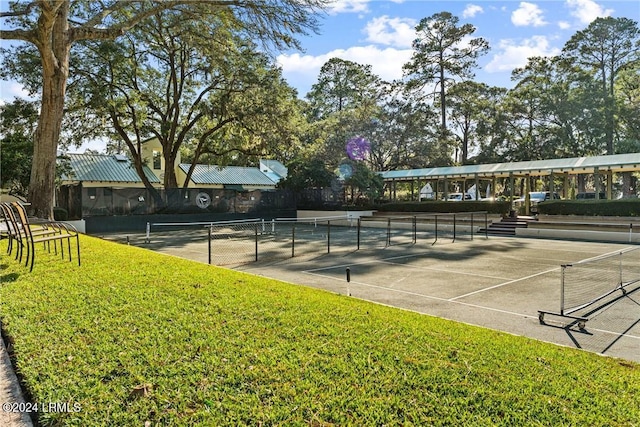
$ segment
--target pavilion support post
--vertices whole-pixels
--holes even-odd
[[[555,176],[553,170],[550,171],[549,180],[549,185],[550,199],[552,200],[554,199],[553,195],[555,192],[555,185],[554,180]]]
[[[395,203],[396,199],[397,201],[396,196],[396,181],[395,178],[392,182],[392,199]]]
[[[514,201],[513,200],[515,193],[515,183],[513,173],[510,172],[509,175],[509,193],[510,201]]]
[[[480,199],[480,185],[479,178],[477,174],[474,175],[475,181],[475,185],[476,189],[475,198],[476,201]]]
[[[569,180],[569,176],[568,172],[564,172],[563,175],[563,188],[562,195],[563,199],[567,199],[569,194],[568,193]]]
[[[600,190],[601,186],[600,179],[600,175],[599,168],[596,166],[594,169],[594,180],[595,198],[596,200],[600,199]]]
[[[530,203],[530,182],[531,178],[529,174],[526,174],[524,179],[525,179],[524,183],[525,203],[525,215],[529,215],[531,214]]]
[[[487,195],[487,197],[491,197],[494,201],[496,197],[496,188],[497,180],[496,176],[493,176],[491,186],[492,184],[491,190],[491,194],[489,195]]]
[[[608,170],[607,173],[606,193],[606,199],[611,200],[612,198],[612,192],[613,176],[613,172],[610,170]]]
[[[412,179],[410,182],[410,195],[411,193],[410,199],[411,201],[415,200],[415,189],[414,182]]]
[[[447,177],[444,177],[443,182],[443,196],[446,201],[448,198],[448,181]]]

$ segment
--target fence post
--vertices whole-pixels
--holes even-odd
[[[329,219],[327,222],[327,252],[329,255],[330,251],[330,240],[331,226],[331,222]]]
[[[212,261],[212,250],[211,246],[212,242],[212,226],[209,226],[208,229],[208,264],[211,265]]]
[[[386,246],[390,246],[391,244],[391,218],[387,218],[387,239]]]
[[[456,238],[456,215],[454,212],[453,217],[453,242],[455,242]]]
[[[150,243],[150,222],[147,222],[146,225],[146,234],[145,243]]]
[[[256,222],[254,225],[255,244],[255,260],[257,263],[258,259],[258,225]]]
[[[474,219],[473,212],[471,212],[471,219],[470,217],[471,223],[471,230],[470,228],[471,236],[471,240],[475,239],[474,238]]]
[[[413,231],[413,244],[416,244],[417,240],[417,218],[414,214],[412,223]]]
[[[438,238],[438,216],[436,213],[435,218],[435,239],[433,243],[434,245],[437,242]]]
[[[361,223],[361,219],[362,218],[358,217],[357,222],[357,250],[361,249],[360,248],[360,239]]]
[[[488,239],[488,212],[485,212],[484,215],[484,222],[485,238]]]
[[[292,239],[291,256],[292,258],[295,257],[295,223],[292,223]]]

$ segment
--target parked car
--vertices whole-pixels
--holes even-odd
[[[529,192],[531,212],[533,213],[537,213],[537,207],[538,203],[548,200],[551,200],[552,198],[551,192]],[[524,207],[525,203],[525,198],[523,195],[522,197],[513,201],[514,209],[519,210]],[[562,199],[558,194],[554,192],[553,195],[553,199]]]
[[[450,193],[448,196],[447,201],[455,201],[472,200],[472,196],[466,193]]]
[[[579,193],[576,195],[576,199],[580,200],[591,199],[595,199],[596,193],[594,192],[582,192],[584,193]],[[600,192],[599,195],[599,199],[606,199],[606,195],[604,192]]]

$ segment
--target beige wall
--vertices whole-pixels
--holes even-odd
[[[161,181],[163,181],[164,173],[167,167],[163,154],[163,148],[157,137],[144,142],[141,147],[141,155],[144,162]],[[173,166],[177,174],[180,172],[178,166],[182,160],[179,151],[175,163]],[[154,168],[154,157],[154,151],[159,157],[160,163],[159,168]],[[178,185],[181,186],[184,181],[184,173],[182,180],[177,175]]]

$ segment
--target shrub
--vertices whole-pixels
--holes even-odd
[[[67,221],[69,218],[68,212],[66,209],[58,207],[54,207],[53,209],[54,219],[57,221]]]
[[[409,202],[387,203],[376,206],[376,209],[383,212],[417,212],[440,213],[447,213],[470,212],[487,211],[488,213],[506,215],[511,208],[510,203],[505,201],[463,201],[459,202],[439,201],[426,201],[424,202]]]
[[[539,213],[550,215],[570,215],[593,216],[640,216],[640,199],[621,199],[617,200],[556,200],[543,202],[538,205]]]

